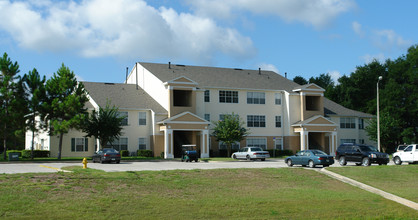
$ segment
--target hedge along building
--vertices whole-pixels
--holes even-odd
[[[374,144],[367,138],[364,128],[372,115],[348,109],[323,97],[324,89],[314,84],[310,84],[301,86],[272,71],[223,68],[167,64],[145,63],[136,63],[123,84],[83,82],[90,98],[87,106],[91,109],[105,106],[108,100],[119,108],[120,114],[127,116],[121,138],[112,144],[116,149],[134,152],[139,149],[148,149],[153,151],[155,156],[160,156],[163,152],[164,158],[180,157],[182,145],[196,145],[202,157],[214,155],[226,147],[221,143],[217,142],[215,137],[211,136],[211,121],[221,120],[225,114],[237,113],[250,130],[250,134],[240,143],[236,143],[233,147],[256,146],[266,149],[288,149],[294,151],[306,149],[320,149],[328,153],[333,153],[340,142],[356,142]],[[94,138],[83,139],[83,133],[72,131],[65,135],[63,151],[63,156],[91,156],[98,146]],[[56,147],[52,144],[51,155]]]

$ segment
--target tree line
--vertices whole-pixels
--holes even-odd
[[[88,100],[88,94],[82,82],[78,82],[73,71],[63,64],[53,75],[50,79],[46,80],[45,76],[41,77],[36,68],[21,76],[17,74],[20,72],[18,62],[12,62],[5,52],[0,59],[0,131],[2,143],[3,159],[6,160],[6,151],[9,149],[23,149],[25,145],[25,131],[32,131],[31,152],[31,157],[33,160],[34,140],[35,133],[42,131],[48,131],[49,135],[59,135],[58,159],[61,159],[62,146],[63,136],[71,129],[80,129],[87,133],[86,137],[93,136],[100,140],[102,145],[112,141],[120,136],[122,131],[121,122],[123,118],[118,116],[118,108],[114,106],[110,107],[110,102],[103,108],[99,107],[99,111],[93,110],[89,115],[85,104]]]
[[[348,76],[345,75],[338,79],[338,83],[334,82],[329,74],[321,74],[317,77],[311,77],[308,81],[301,76],[297,76],[292,80],[301,85],[309,83],[314,83],[326,90],[324,95],[331,100],[342,105],[347,108],[371,114],[377,115],[377,83],[381,75],[382,79],[379,83],[380,133],[381,147],[388,152],[394,152],[397,145],[405,143],[409,144],[418,142],[417,129],[418,131],[418,106],[417,102],[418,96],[418,45],[414,45],[409,48],[406,55],[403,55],[394,60],[388,59],[382,63],[376,60],[358,67]],[[373,118],[366,130],[371,140],[377,141],[377,120]]]

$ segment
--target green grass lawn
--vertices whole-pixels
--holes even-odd
[[[410,200],[418,203],[418,191],[417,187],[418,179],[418,165],[408,165],[404,166],[381,166],[359,167],[331,167],[327,169],[331,171],[340,174],[358,181],[372,186],[382,190]]]
[[[124,172],[107,173],[92,169],[83,170],[79,167],[72,167],[73,173],[27,174],[0,175],[0,219],[105,219],[109,218],[126,219],[333,219],[337,218],[352,219],[418,219],[418,212],[399,204],[333,179],[315,171],[298,168],[290,168],[195,170]]]

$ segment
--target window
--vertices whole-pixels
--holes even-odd
[[[261,92],[247,92],[247,104],[265,104],[265,93]]]
[[[275,104],[277,105],[281,105],[281,95],[282,97],[281,93],[275,93]]]
[[[359,120],[359,129],[364,129],[364,119],[359,118],[358,122]]]
[[[355,139],[342,139],[340,140],[341,144],[348,143],[355,143]]]
[[[346,128],[355,129],[356,125],[355,127],[355,118],[340,118],[340,128]]]
[[[240,148],[240,143],[238,142],[236,142],[232,144],[231,147],[232,150],[239,150]],[[220,141],[219,144],[219,149],[222,150],[227,150],[227,146],[224,142]]]
[[[139,125],[146,125],[146,112],[139,112]]]
[[[144,150],[148,149],[146,147],[146,138],[139,138],[138,141],[139,145],[138,143],[138,149],[140,150]]]
[[[265,116],[259,115],[248,115],[247,118],[247,127],[265,127]]]
[[[222,121],[223,121],[226,115],[229,115],[227,114],[220,114],[219,116],[219,120]],[[238,119],[239,115],[236,115],[235,113],[235,115]],[[232,114],[228,114],[231,115],[232,117]]]
[[[74,152],[83,152],[88,151],[88,139],[86,138],[71,138],[71,151]]]
[[[123,126],[127,126],[128,124],[128,112],[118,112],[118,117],[123,117],[125,118],[121,121],[121,125]]]
[[[128,148],[128,138],[120,138],[116,140],[115,139],[112,143],[108,143],[108,145],[112,147],[114,149],[118,151],[125,150],[129,149]]]
[[[219,102],[222,103],[238,103],[238,91],[219,91]]]
[[[365,140],[363,139],[359,139],[359,143],[361,144],[365,144]]]
[[[210,121],[210,114],[204,114],[204,118],[206,121]]]
[[[205,90],[204,95],[204,102],[210,102],[210,91],[209,90]]]
[[[283,139],[281,138],[275,138],[275,149],[282,150],[283,150]]]
[[[282,127],[281,126],[281,116],[275,116],[275,126],[278,128]]]
[[[267,146],[267,140],[264,138],[247,138],[247,147],[259,147],[263,149],[264,150],[266,150]]]

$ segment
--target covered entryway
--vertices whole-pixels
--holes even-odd
[[[177,158],[181,157],[182,145],[196,145],[201,158],[205,158],[209,157],[209,122],[190,112],[184,112],[174,116],[158,123],[160,126],[160,131],[164,131],[164,158]]]
[[[337,125],[333,122],[320,115],[316,115],[304,121],[301,121],[294,124],[292,126],[295,132],[300,134],[300,150],[314,149],[318,149],[323,151],[329,154],[333,154],[336,150],[337,136]]]

